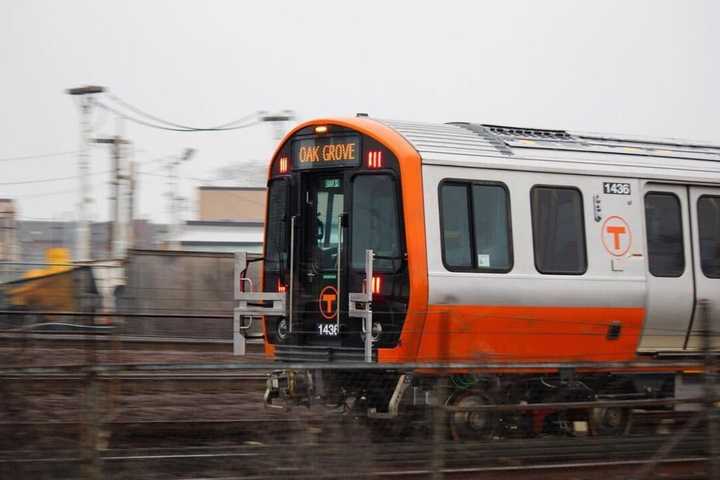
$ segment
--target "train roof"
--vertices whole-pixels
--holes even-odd
[[[419,153],[423,163],[453,166],[492,168],[642,178],[652,180],[716,185],[720,183],[720,145],[674,139],[655,139],[618,135],[609,135],[561,130],[516,127],[476,123],[456,122],[441,124],[386,120],[376,120],[394,130],[406,139]]]

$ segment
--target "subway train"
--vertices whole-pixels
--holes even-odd
[[[311,120],[295,127],[280,143],[270,162],[262,288],[248,297],[244,313],[262,314],[267,357],[280,361],[334,364],[338,370],[289,369],[271,378],[266,395],[268,402],[310,392],[345,402],[350,397],[377,418],[399,417],[399,405],[416,404],[443,378],[452,380],[443,401],[460,407],[486,404],[672,396],[691,375],[677,363],[703,352],[704,318],[720,318],[720,146],[707,143],[460,122],[442,124],[379,120],[360,114],[356,118]],[[456,413],[451,420],[454,436],[486,435],[500,426],[470,413]],[[598,409],[594,430],[617,432],[626,427],[628,413],[621,409]],[[656,359],[663,366],[636,371],[619,368],[618,363]],[[343,371],[341,365],[363,360],[378,368],[363,373]],[[470,366],[494,365],[495,370]]]

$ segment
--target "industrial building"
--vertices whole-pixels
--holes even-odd
[[[266,192],[266,187],[206,186],[198,187],[197,204],[198,219],[185,222],[174,244],[176,249],[192,251],[224,252],[245,251],[251,253],[261,253],[263,243],[263,232]]]

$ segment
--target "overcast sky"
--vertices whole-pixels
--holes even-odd
[[[360,111],[382,118],[437,122],[460,121],[709,140],[720,144],[719,1],[367,1],[114,1],[53,1],[3,0],[0,7],[0,197],[17,198],[22,218],[73,219],[78,196],[76,179],[20,185],[6,183],[72,176],[78,171],[75,155],[17,160],[7,158],[77,150],[79,142],[78,110],[63,89],[89,84],[103,85],[121,98],[149,112],[175,122],[200,126],[216,125],[261,110],[293,109],[301,120],[319,116],[351,116]],[[236,131],[212,133],[163,132],[125,122],[124,134],[135,143],[144,173],[162,174],[162,163],[148,161],[194,146],[198,154],[180,170],[183,177],[212,178],[221,166],[240,163],[265,164],[274,146],[273,131],[267,124]],[[166,220],[164,177],[141,175],[140,215],[158,221]],[[107,219],[107,210],[109,154],[98,147],[92,153],[94,219]],[[117,122],[96,112],[97,135],[114,135]],[[182,192],[190,198],[200,181],[184,178]]]

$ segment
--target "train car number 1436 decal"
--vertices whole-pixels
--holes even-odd
[[[630,183],[623,183],[607,182],[603,182],[603,193],[608,194],[627,195],[631,195],[631,188]]]

